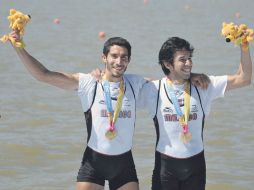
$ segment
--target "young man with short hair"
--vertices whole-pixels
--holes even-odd
[[[154,81],[146,84],[143,88],[139,98],[140,107],[145,107],[149,110],[150,114],[153,118],[157,136],[155,156],[155,163],[152,182],[152,190],[205,190],[206,178],[206,167],[204,154],[203,135],[203,131],[205,119],[209,113],[212,101],[220,97],[223,97],[225,92],[237,88],[243,87],[251,83],[252,71],[252,64],[249,50],[245,51],[241,48],[241,57],[239,69],[237,73],[233,75],[215,76],[210,76],[210,83],[207,89],[202,89],[191,84],[189,80],[193,64],[192,60],[192,56],[194,49],[187,40],[177,37],[172,37],[163,43],[159,53],[159,62],[165,75],[161,80]]]

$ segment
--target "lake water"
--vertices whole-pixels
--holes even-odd
[[[77,0],[73,1],[61,0],[0,0],[0,36],[9,33],[7,17],[10,8],[14,8],[31,15],[32,19],[26,28],[25,39],[28,51],[48,68],[52,70],[71,72],[82,72],[86,73],[97,67],[103,68],[100,59],[104,40],[99,39],[98,32],[104,31],[107,38],[115,36],[121,36],[129,40],[132,45],[132,59],[127,72],[139,74],[149,77],[158,78],[164,76],[157,62],[158,52],[163,42],[170,36],[178,36],[189,40],[195,47],[193,72],[199,72],[213,75],[234,74],[238,68],[239,60],[239,48],[225,42],[220,34],[222,22],[244,23],[254,28],[254,0],[192,0],[106,0]],[[79,168],[86,141],[86,133],[85,122],[79,99],[76,92],[62,90],[39,82],[30,76],[9,44],[0,45],[0,186],[0,190],[11,190],[15,189],[28,190],[68,190],[75,189],[76,176]],[[207,190],[251,190],[254,184],[254,168],[253,163],[254,151],[253,122],[254,90],[253,85],[226,93],[226,98],[217,100],[214,105],[210,115],[206,121],[204,136],[207,167]],[[141,190],[150,190],[154,156],[155,132],[152,121],[145,113],[139,111],[135,132],[133,149]],[[61,21],[58,25],[52,21],[57,18]],[[252,59],[254,47],[252,42],[251,49]]]

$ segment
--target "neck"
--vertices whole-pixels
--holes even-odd
[[[176,85],[180,85],[184,84],[187,80],[186,79],[174,77],[174,76],[169,74],[169,75],[166,76],[172,83]]]
[[[113,73],[109,73],[105,72],[104,76],[103,74],[103,79],[106,80],[108,80],[110,82],[120,82],[123,78],[123,76],[116,77],[111,74]]]

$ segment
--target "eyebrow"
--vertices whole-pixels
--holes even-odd
[[[122,57],[128,57],[128,54],[124,54],[120,55],[122,54],[119,55],[118,53],[112,53],[112,52],[109,54],[114,55],[118,55]]]
[[[184,55],[179,57],[180,58],[191,58],[192,56],[192,54],[191,54],[187,56]]]

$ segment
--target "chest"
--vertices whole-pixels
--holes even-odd
[[[179,109],[183,114],[185,113],[186,105],[186,100],[184,94],[184,89],[178,89],[174,90],[175,94],[175,102],[172,97],[168,91],[165,84],[164,83],[161,87],[160,92],[160,96],[158,102],[158,109],[159,113],[158,113],[164,123],[173,122],[178,122],[179,118],[179,112],[176,110]],[[195,87],[191,87],[190,91],[189,110],[189,122],[194,122],[202,118],[203,116],[203,109],[201,103],[200,97],[196,88]],[[179,106],[180,107],[176,108],[176,103],[178,107]]]
[[[131,118],[135,115],[136,107],[136,102],[134,93],[131,88],[129,84],[126,84],[125,88],[124,89],[124,94],[122,98],[121,104],[120,105],[118,101],[119,97],[119,90],[117,89],[110,89],[110,100],[112,107],[113,111],[115,111],[117,106],[120,106],[119,118]],[[93,113],[102,117],[107,117],[108,113],[107,108],[107,102],[103,87],[101,84],[98,84],[94,101],[92,108]]]

